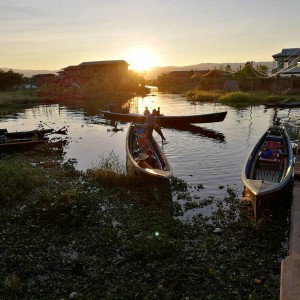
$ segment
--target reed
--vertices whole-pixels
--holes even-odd
[[[130,178],[126,176],[126,172],[124,164],[120,161],[119,156],[112,151],[108,156],[103,156],[105,155],[100,156],[98,161],[94,163],[93,167],[87,171],[87,175],[94,180],[102,184],[110,186],[118,185],[121,186],[128,186],[133,182]]]

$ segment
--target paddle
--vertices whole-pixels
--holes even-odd
[[[46,123],[42,121],[40,121],[41,127],[43,127],[43,124],[47,126],[54,131],[51,132],[47,134],[49,135],[52,134],[56,134],[67,135],[67,131],[68,131],[66,126],[65,126],[58,130],[56,130]]]

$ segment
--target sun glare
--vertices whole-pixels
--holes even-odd
[[[141,49],[134,49],[130,51],[126,57],[126,61],[131,65],[129,67],[135,71],[140,72],[146,71],[157,64],[157,58],[150,49],[139,48]]]

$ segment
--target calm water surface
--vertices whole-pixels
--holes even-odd
[[[174,176],[182,179],[192,186],[202,184],[204,189],[192,191],[197,199],[202,199],[207,196],[224,197],[227,186],[234,188],[238,194],[242,194],[243,186],[241,180],[241,172],[244,161],[248,153],[268,127],[273,124],[276,119],[282,124],[286,126],[292,140],[296,140],[298,130],[300,126],[300,109],[266,109],[262,106],[238,109],[216,103],[210,103],[192,104],[186,101],[183,96],[177,95],[162,94],[154,91],[151,95],[141,98],[134,98],[127,103],[130,107],[130,111],[142,113],[146,105],[151,109],[160,107],[162,113],[167,115],[200,114],[227,111],[227,116],[223,122],[198,125],[188,130],[180,130],[163,128],[163,132],[168,142],[163,148],[173,168]],[[35,129],[41,121],[56,129],[68,125],[68,134],[67,138],[69,142],[66,148],[66,159],[73,158],[77,160],[77,168],[84,171],[100,162],[102,157],[106,157],[113,151],[125,165],[125,142],[127,129],[129,124],[117,124],[119,131],[115,131],[98,113],[98,109],[104,109],[103,105],[92,103],[79,108],[74,105],[38,105],[32,108],[25,108],[16,114],[1,115],[1,128],[5,128],[9,131],[19,131]],[[161,143],[158,135],[154,132],[154,137]]]

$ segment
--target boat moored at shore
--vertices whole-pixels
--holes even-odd
[[[243,167],[242,174],[242,179],[244,186],[243,199],[251,201],[253,206],[255,218],[259,218],[265,211],[270,210],[273,205],[276,205],[276,202],[281,202],[286,200],[286,193],[290,192],[290,186],[293,175],[293,163],[294,163],[292,147],[287,131],[284,127],[275,126],[268,129],[259,140],[249,154]]]

